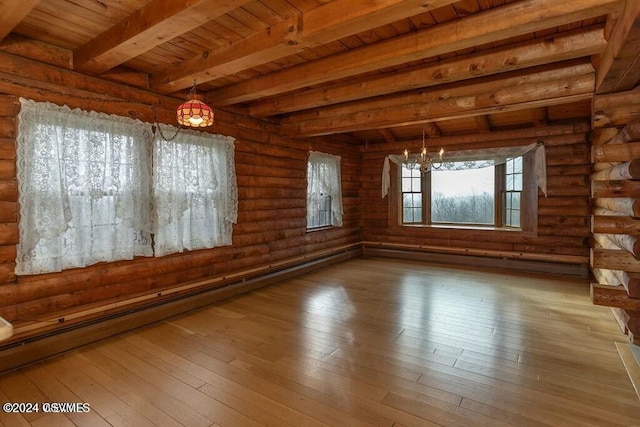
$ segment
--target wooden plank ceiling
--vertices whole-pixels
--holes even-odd
[[[14,0],[0,0],[0,39],[30,38],[71,51],[75,72],[112,77],[118,74],[142,73],[151,90],[183,99],[195,80],[199,91],[214,108],[231,110],[280,124],[284,132],[298,137],[340,133],[345,141],[357,143],[379,143],[417,138],[424,131],[428,137],[538,126],[579,118],[589,118],[597,80],[612,88],[617,82],[597,76],[599,64],[608,63],[607,41],[624,12],[625,0],[278,0],[129,0],[107,1],[85,0],[22,0],[18,9]],[[637,78],[617,62],[615,73],[624,74],[625,84],[637,85]],[[629,53],[631,66],[635,58]]]

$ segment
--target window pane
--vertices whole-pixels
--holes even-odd
[[[521,193],[519,192],[516,192],[512,193],[512,208],[515,209],[520,209],[520,203]]]
[[[410,192],[411,190],[411,178],[402,178],[402,192]]]
[[[506,187],[506,191],[513,191],[514,189],[514,175],[510,174],[507,174],[506,177],[506,184],[505,182]]]
[[[416,208],[421,208],[422,204],[422,194],[420,193],[414,193],[413,196],[413,207]]]
[[[403,210],[403,223],[422,223],[422,207],[416,207],[414,208],[410,207],[404,207]]]
[[[409,208],[404,208],[403,211],[403,222],[405,222],[409,223],[414,222],[413,217],[413,209]]]
[[[403,206],[404,208],[408,208],[413,207],[413,201],[412,194],[410,193],[406,194],[403,194]]]
[[[518,157],[514,159],[513,158],[514,168],[513,172],[516,173],[522,173],[523,169],[523,159],[522,157]]]
[[[506,172],[505,177],[505,191],[522,191],[523,160],[522,156],[512,159],[508,159],[505,165]]]
[[[512,210],[511,213],[511,223],[510,225],[514,227],[519,227],[520,225],[520,211],[518,210]]]
[[[514,179],[513,189],[516,191],[522,191],[522,184],[523,186],[522,179],[522,174],[515,174],[517,175],[513,175]]]
[[[431,186],[431,213],[433,222],[459,223],[470,224],[494,224],[494,197],[495,185],[494,166],[485,168],[461,170],[440,170],[432,171],[431,176],[432,181]]]
[[[421,179],[420,177],[414,178],[416,177],[412,178],[412,187],[411,191],[417,192],[421,191]]]
[[[410,178],[413,177],[420,177],[420,175],[419,170],[408,169],[404,164],[402,167],[402,177]]]
[[[507,226],[520,227],[520,220],[521,210],[520,206],[521,202],[521,192],[506,192],[505,195],[504,218],[504,223],[503,225]]]

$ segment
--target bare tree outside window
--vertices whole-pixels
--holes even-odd
[[[495,168],[491,166],[486,168],[457,170],[435,170],[431,172],[431,222],[436,223],[487,224],[495,224],[495,197],[494,193],[495,185]]]
[[[476,162],[450,162],[446,167],[423,174],[416,170],[408,169],[404,164],[401,168],[401,212],[403,224],[432,224],[436,225],[487,226],[511,228],[521,228],[522,200],[524,172],[523,156],[503,160],[499,164],[490,158]]]

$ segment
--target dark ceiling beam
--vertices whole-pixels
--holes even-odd
[[[517,111],[551,105],[558,105],[592,98],[595,80],[595,73],[591,64],[581,63],[574,63],[559,67],[547,67],[528,74],[517,72],[510,77],[495,80],[481,79],[452,87],[437,88],[430,91],[422,91],[390,97],[383,97],[375,102],[350,103],[343,106],[289,115],[281,120],[281,127],[286,133],[299,136],[316,136],[334,133],[358,131],[373,128],[383,128],[412,125],[443,120],[451,120],[500,112]]]
[[[548,126],[548,109],[545,107],[544,107],[532,110],[532,113],[533,125],[537,127],[544,127]]]
[[[610,36],[608,45],[600,61],[597,74],[596,91],[600,94],[631,90],[640,83],[640,0],[627,0],[624,4],[624,8],[618,15]]]
[[[485,91],[493,91],[497,92],[502,89],[525,84],[534,84],[553,80],[564,79],[568,81],[573,78],[587,74],[592,74],[596,71],[587,57],[556,64],[552,64],[504,73],[497,79],[490,76],[482,77],[430,88],[372,98],[303,111],[281,116],[280,123],[287,124],[294,122],[337,117],[354,113],[400,106],[407,104],[455,99],[466,99],[475,95],[481,87]]]
[[[200,26],[241,6],[251,0],[229,0],[224,2],[217,0],[153,0],[142,8],[124,19],[117,24],[74,51],[74,68],[79,71],[94,74],[99,74],[117,66],[195,28]]]
[[[206,51],[196,57],[193,57],[151,75],[151,86],[154,91],[165,94],[175,92],[188,87],[192,85],[194,80],[201,83],[224,77],[290,55],[300,52],[303,48],[299,43],[301,24],[297,18],[291,18],[259,31],[247,37],[226,44],[218,48]]]
[[[0,13],[0,42],[38,5],[41,0],[0,0],[0,9],[3,13]]]
[[[479,115],[475,117],[475,121],[478,126],[478,131],[482,133],[491,132],[491,124],[487,115]]]
[[[396,138],[392,131],[389,131],[391,130],[384,128],[380,128],[382,129],[377,129],[378,133],[379,133],[384,137],[386,142],[391,143],[395,142]]]
[[[376,75],[334,85],[301,91],[292,96],[288,94],[250,104],[248,110],[250,115],[256,117],[265,117],[345,102],[392,93],[428,87],[493,74],[602,53],[606,46],[602,27],[592,27],[525,42],[455,58],[433,64],[428,64],[403,71],[395,71],[386,75]]]
[[[323,5],[304,13],[300,16],[285,20],[271,27],[244,38],[205,52],[152,75],[151,82],[153,90],[163,93],[171,93],[191,86],[194,79],[201,83],[217,79],[301,52],[306,49],[311,48],[438,8],[453,3],[458,0],[437,0],[426,2],[422,0],[383,0],[374,2],[361,0],[338,0]]]
[[[209,97],[219,106],[250,101],[327,82],[413,61],[469,48],[476,46],[601,16],[610,13],[619,4],[619,0],[582,0],[578,2],[565,2],[554,0],[525,0],[508,4],[462,18],[320,59],[247,80],[232,86],[212,91]]]
[[[431,138],[440,137],[442,136],[442,133],[440,129],[435,122],[424,123],[423,129],[425,130],[427,136]]]

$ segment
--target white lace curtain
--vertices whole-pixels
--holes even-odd
[[[546,152],[543,143],[533,143],[523,146],[490,148],[486,149],[453,151],[445,152],[444,157],[444,161],[441,167],[448,170],[457,170],[489,167],[505,163],[507,159],[523,156],[528,153],[534,151],[534,171],[538,186],[546,196],[547,192],[546,161]],[[390,161],[400,166],[404,162],[405,157],[401,155],[388,155],[385,159],[383,167],[382,178],[382,198],[386,197],[388,193],[390,185]]]
[[[314,212],[314,208],[320,205],[320,199],[324,196],[330,196],[332,201],[331,206],[331,225],[336,226],[342,226],[343,210],[341,182],[341,157],[314,151],[310,151],[308,160],[307,183],[307,224],[312,224]]]
[[[158,137],[154,139],[151,125],[132,119],[21,99],[17,145],[17,171],[19,190],[20,217],[16,264],[16,274],[37,274],[90,265],[102,261],[126,260],[138,256],[154,256],[150,233],[156,233],[155,256],[161,256],[172,252],[231,244],[232,223],[236,223],[237,203],[233,138],[182,130],[175,141],[167,142]]]
[[[89,265],[97,262],[130,259],[137,255],[151,256],[150,222],[147,211],[150,204],[150,131],[143,123],[132,119],[84,111],[21,99],[22,108],[19,117],[19,136],[17,140],[17,161],[20,214],[20,237],[17,249],[16,274],[36,274]]]
[[[234,139],[226,136],[205,134],[198,132],[181,130],[176,138],[169,142],[164,140],[159,132],[154,141],[154,191],[156,206],[156,218],[155,255],[160,256],[172,253],[231,244],[232,232],[232,225],[237,219],[237,191],[234,164]],[[163,134],[172,136],[176,130],[162,124]]]

